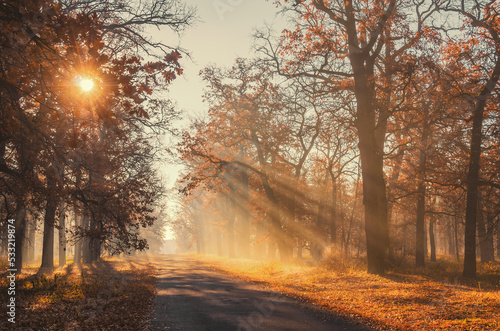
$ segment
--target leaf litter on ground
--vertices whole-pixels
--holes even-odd
[[[459,264],[443,261],[424,270],[415,270],[407,266],[401,266],[390,271],[384,276],[371,275],[366,272],[362,263],[352,263],[335,259],[329,259],[315,266],[237,259],[228,259],[206,255],[202,256],[191,256],[215,269],[247,281],[257,283],[270,289],[312,304],[333,313],[380,330],[500,330],[500,265],[481,265],[479,271],[482,275],[477,281],[468,281],[458,277]]]
[[[57,269],[51,274],[37,274],[38,267],[32,266],[25,267],[23,274],[16,276],[16,320],[15,329],[28,331],[33,330],[147,330],[155,293],[155,271],[152,265],[145,263],[136,263],[130,259],[111,258],[88,265],[82,265],[70,264],[61,269]],[[7,294],[7,279],[5,273],[0,280],[0,301],[5,303],[10,298]],[[0,323],[0,329],[12,329],[13,325],[3,318]],[[3,316],[7,316],[6,305],[2,305]]]

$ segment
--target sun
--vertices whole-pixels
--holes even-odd
[[[94,82],[93,80],[89,78],[88,78],[81,77],[77,78],[77,84],[84,92],[88,92],[92,90],[94,87]]]

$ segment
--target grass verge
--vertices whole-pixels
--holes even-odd
[[[200,256],[195,258],[207,264],[212,268],[248,281],[260,284],[270,289],[315,305],[334,313],[381,330],[500,330],[500,288],[498,284],[500,269],[498,265],[483,266],[480,272],[486,272],[488,281],[466,282],[458,277],[453,277],[454,263],[442,262],[431,266],[424,275],[417,275],[425,271],[402,267],[391,271],[383,277],[366,273],[360,264],[331,259],[315,267],[296,265],[286,265],[275,262],[258,262],[250,260],[232,260],[208,256]]]
[[[2,317],[0,321],[0,329],[39,330],[147,330],[155,292],[155,280],[153,267],[149,265],[140,265],[130,261],[124,261],[114,259],[107,261],[102,261],[89,266],[77,266],[73,264],[67,266],[62,270],[57,270],[51,275],[36,275],[37,268],[28,267],[16,278],[16,325],[7,322],[6,304],[9,299],[7,292],[7,274],[3,273],[0,279],[0,297]],[[2,266],[2,270],[7,269]]]

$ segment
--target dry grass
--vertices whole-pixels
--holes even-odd
[[[130,261],[121,261],[114,259],[109,261],[104,261],[88,266],[77,267],[73,264],[48,276],[35,274],[37,268],[33,267],[26,268],[24,274],[17,276],[16,285],[16,329],[25,330],[144,330],[148,328],[149,318],[155,293],[154,269],[150,266],[139,265]],[[0,302],[8,303],[6,274],[2,274],[0,281]],[[0,321],[0,329],[12,329],[12,324],[7,321],[5,308],[1,308],[3,317]]]
[[[248,281],[256,282],[271,289],[314,304],[327,310],[382,330],[500,330],[500,288],[498,284],[500,277],[500,266],[492,264],[480,267],[481,276],[477,282],[466,282],[454,276],[459,269],[459,265],[445,260],[420,271],[405,265],[393,270],[383,277],[367,274],[362,263],[330,259],[316,267],[310,267],[298,265],[286,265],[275,262],[257,262],[249,260],[231,260],[206,256],[198,258],[216,269]]]

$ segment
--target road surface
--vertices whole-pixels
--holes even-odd
[[[248,283],[213,270],[199,262],[183,256],[166,255],[159,261],[155,261],[158,269],[157,294],[151,325],[151,330],[187,330],[200,331],[207,330],[214,331],[237,330],[247,331],[268,330],[272,331],[287,330],[327,331],[348,330],[370,330],[369,328],[349,322],[339,317],[324,312],[277,293],[268,291],[256,285]]]

